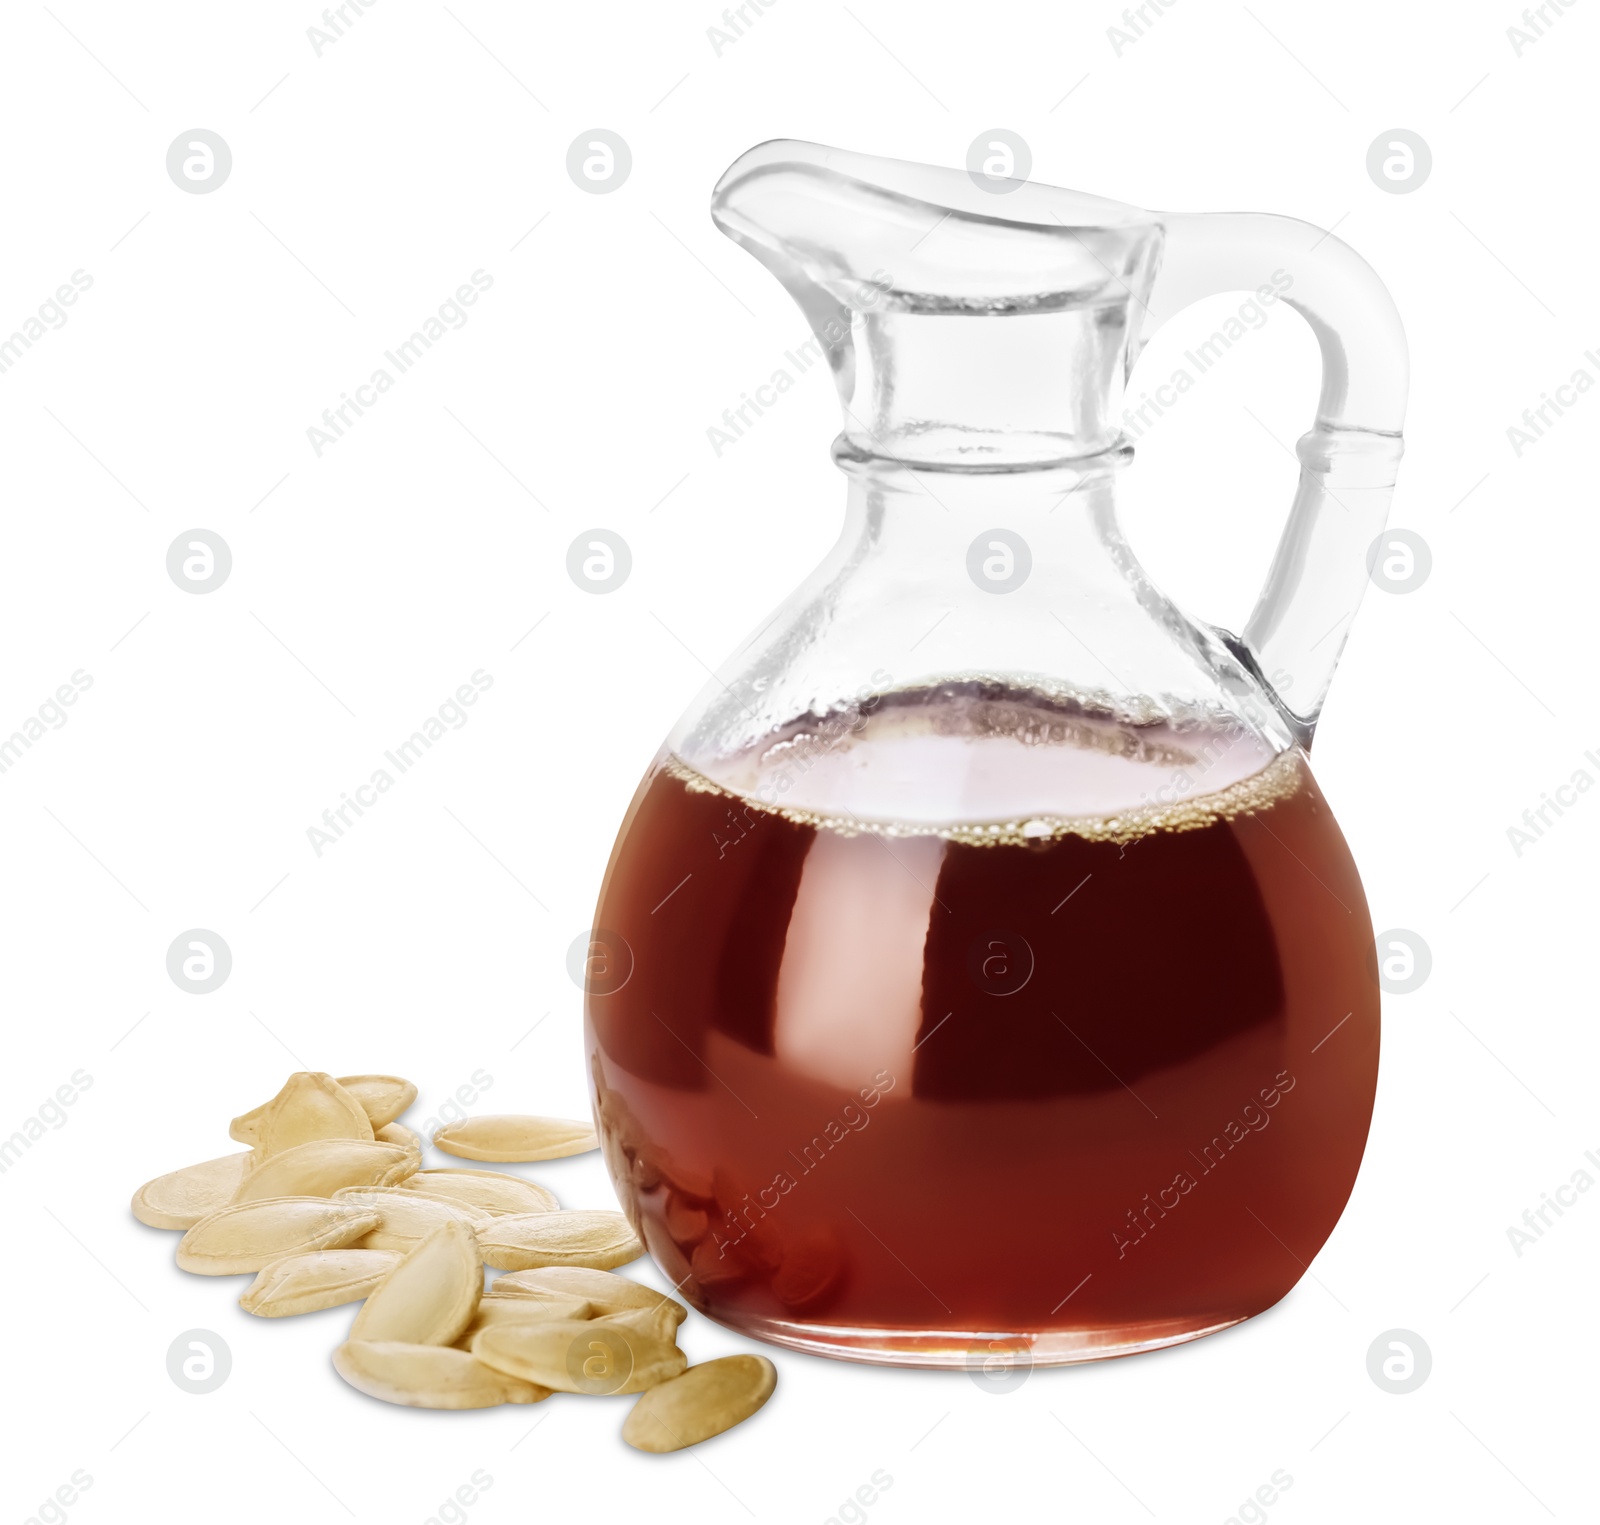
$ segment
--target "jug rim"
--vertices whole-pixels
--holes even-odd
[[[964,222],[1054,234],[1159,228],[1161,215],[1120,201],[1028,179],[1010,179],[921,162],[839,149],[805,140],[774,138],[760,143],[739,156],[721,176],[712,194],[714,220],[735,187],[753,178],[784,172],[832,178],[908,205],[919,205]]]

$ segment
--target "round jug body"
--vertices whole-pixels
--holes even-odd
[[[586,1023],[602,1147],[624,1207],[663,1271],[706,1314],[753,1337],[864,1362],[976,1367],[1080,1361],[1156,1348],[1222,1329],[1269,1307],[1294,1286],[1338,1220],[1361,1161],[1377,1078],[1379,998],[1365,898],[1347,846],[1298,746],[1272,747],[1250,728],[1114,716],[1070,696],[970,679],[875,695],[829,716],[812,716],[709,774],[667,749],[646,774],[617,842],[596,915]]]

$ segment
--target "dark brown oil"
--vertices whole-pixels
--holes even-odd
[[[1378,1060],[1378,1006],[1366,902],[1346,844],[1300,753],[1290,752],[1222,790],[1115,817],[935,830],[757,804],[668,757],[640,787],[598,905],[588,1004],[591,1054],[607,1158],[625,1202],[659,1263],[702,1310],[755,1331],[790,1324],[902,1333],[908,1351],[928,1332],[1080,1332],[1113,1348],[1217,1327],[1267,1308],[1295,1284],[1332,1229],[1352,1188],[1368,1131]]]

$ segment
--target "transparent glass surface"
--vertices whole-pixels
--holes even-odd
[[[1378,1053],[1378,998],[1367,909],[1354,864],[1308,766],[1309,745],[1392,493],[1405,391],[1404,335],[1382,284],[1346,245],[1290,218],[1159,214],[1027,182],[998,197],[957,172],[779,141],[744,154],[716,187],[712,216],[796,298],[833,370],[845,421],[833,453],[848,482],[844,528],[834,549],[694,701],[647,771],[618,837],[596,912],[585,1004],[599,1128],[620,1197],[661,1268],[708,1315],[764,1339],[852,1359],[934,1365],[1072,1361],[1154,1348],[1230,1326],[1284,1296],[1331,1231],[1355,1180],[1370,1118]],[[1153,326],[1204,295],[1271,284],[1310,321],[1323,351],[1323,384],[1288,525],[1254,615],[1237,636],[1185,614],[1149,580],[1117,527],[1116,483],[1133,458],[1116,424],[1127,375]],[[1226,512],[1226,448],[1193,481],[1196,512]]]

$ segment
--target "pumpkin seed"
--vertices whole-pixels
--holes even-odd
[[[502,1216],[485,1220],[480,1227],[479,1240],[485,1263],[497,1269],[514,1271],[543,1266],[568,1265],[607,1269],[632,1261],[644,1253],[644,1248],[621,1213],[612,1211],[565,1211],[549,1213]]]
[[[265,1114],[278,1098],[275,1097],[249,1111],[234,1118],[229,1125],[229,1136],[235,1140],[253,1145],[256,1143]]]
[[[375,1132],[393,1122],[415,1102],[418,1093],[416,1085],[401,1077],[388,1075],[357,1075],[337,1078],[336,1083],[354,1097],[364,1110]]]
[[[628,1444],[647,1452],[671,1452],[720,1434],[757,1412],[775,1389],[776,1371],[765,1358],[739,1355],[690,1368],[675,1339],[688,1310],[674,1298],[609,1271],[646,1253],[627,1217],[614,1211],[564,1211],[547,1188],[502,1171],[461,1168],[421,1170],[423,1139],[396,1119],[416,1100],[417,1087],[399,1076],[297,1072],[269,1101],[234,1119],[229,1132],[250,1149],[158,1176],[136,1192],[131,1209],[144,1224],[185,1230],[176,1251],[179,1268],[205,1275],[255,1274],[239,1305],[255,1317],[280,1318],[363,1301],[332,1361],[344,1381],[377,1400],[422,1408],[459,1409],[539,1402],[554,1392],[640,1395],[623,1430]],[[720,1172],[702,1182],[653,1149],[620,1095],[604,1086],[596,1071],[598,1110],[606,1125],[606,1161],[620,1185],[668,1189],[660,1206],[666,1231],[649,1240],[661,1266],[709,1281],[761,1275],[789,1308],[818,1306],[839,1281],[839,1251],[830,1238],[786,1246],[753,1231],[726,1260],[710,1257],[707,1226],[737,1182]],[[439,1130],[434,1140],[444,1152],[493,1163],[558,1158],[600,1147],[594,1128],[576,1120],[497,1114],[459,1121]],[[484,1263],[504,1273],[485,1289]]]
[[[526,1382],[483,1365],[467,1352],[447,1347],[390,1342],[349,1341],[334,1351],[333,1366],[347,1383],[368,1395],[386,1402],[429,1409],[468,1409],[538,1402],[550,1395],[550,1389]]]
[[[453,1201],[480,1215],[524,1214],[557,1211],[559,1204],[554,1194],[542,1186],[505,1173],[454,1168],[423,1169],[399,1184],[403,1189],[420,1194]]]
[[[774,1293],[790,1310],[803,1311],[821,1304],[840,1281],[844,1267],[844,1252],[835,1234],[819,1230],[786,1248],[781,1267],[770,1282]]]
[[[664,1220],[668,1234],[680,1246],[693,1246],[707,1237],[710,1226],[709,1215],[705,1209],[674,1192],[668,1192]]]
[[[327,1138],[301,1144],[265,1159],[241,1183],[232,1200],[242,1202],[287,1196],[330,1197],[343,1188],[385,1185],[402,1175],[412,1173],[411,1155],[401,1146],[355,1139]]]
[[[720,1246],[711,1237],[694,1247],[691,1258],[691,1275],[698,1286],[713,1288],[742,1280],[747,1274],[746,1268],[735,1253],[730,1253],[726,1245]]]
[[[696,1365],[677,1377],[647,1389],[637,1401],[624,1424],[622,1434],[628,1444],[645,1452],[664,1453],[679,1450],[718,1435],[747,1419],[763,1406],[776,1388],[776,1370],[771,1361],[757,1355],[739,1354]]]
[[[540,1299],[520,1298],[482,1298],[472,1320],[463,1333],[454,1343],[459,1349],[470,1349],[473,1338],[485,1328],[539,1321],[543,1319],[559,1319],[571,1321],[587,1321],[593,1315],[590,1306],[584,1299],[554,1295]]]
[[[477,1243],[469,1225],[454,1218],[440,1224],[399,1262],[369,1296],[351,1327],[350,1338],[355,1341],[395,1342],[422,1345],[449,1345],[458,1338],[475,1314],[484,1284]]]
[[[662,1155],[660,1167],[663,1177],[675,1191],[686,1197],[707,1201],[714,1197],[714,1181],[712,1175],[699,1173],[675,1161],[669,1156]]]
[[[320,1072],[300,1072],[292,1075],[277,1095],[262,1106],[233,1120],[229,1136],[254,1145],[257,1163],[290,1147],[321,1138],[352,1138],[370,1141],[374,1132],[363,1107],[330,1076]]]
[[[638,1392],[683,1373],[687,1359],[670,1338],[663,1339],[609,1319],[589,1320],[544,1319],[495,1325],[483,1330],[473,1340],[472,1353],[480,1361],[512,1376],[560,1391],[601,1395]]]
[[[246,1173],[250,1152],[243,1151],[182,1168],[146,1182],[134,1195],[131,1205],[133,1215],[142,1223],[159,1229],[187,1230],[203,1218],[227,1205],[232,1199]]]
[[[422,1142],[420,1135],[404,1125],[397,1122],[392,1122],[374,1130],[374,1137],[377,1142],[392,1144],[406,1149],[414,1161],[416,1170],[421,1168]]]
[[[564,1157],[596,1149],[600,1145],[591,1124],[570,1120],[514,1115],[486,1115],[453,1122],[435,1132],[432,1142],[440,1150],[459,1157],[492,1162],[526,1162]]]
[[[360,1242],[360,1249],[408,1252],[442,1224],[453,1219],[475,1226],[478,1216],[462,1206],[394,1187],[377,1189],[351,1188],[334,1193],[335,1200],[372,1209],[380,1215],[380,1224]]]
[[[321,1310],[365,1298],[402,1257],[394,1252],[355,1248],[312,1252],[288,1256],[266,1265],[238,1301],[244,1311],[263,1317],[282,1317]]]
[[[228,1275],[257,1272],[273,1261],[295,1253],[347,1247],[377,1226],[378,1213],[316,1197],[281,1197],[227,1206],[198,1221],[184,1236],[177,1249],[177,1264],[181,1269],[202,1275]]]
[[[674,1323],[681,1323],[687,1316],[687,1310],[681,1303],[649,1287],[607,1271],[578,1266],[559,1265],[537,1268],[501,1275],[492,1282],[485,1296],[490,1299],[518,1300],[533,1297],[562,1297],[581,1298],[589,1304],[592,1316],[604,1316],[666,1304],[674,1311]]]

